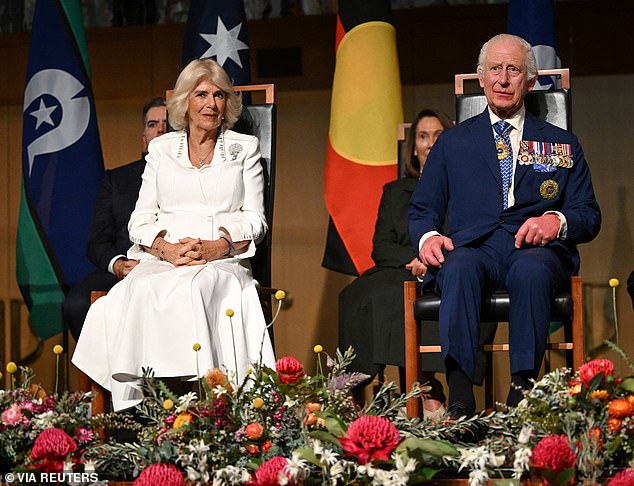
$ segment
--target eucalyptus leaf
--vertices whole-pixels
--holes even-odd
[[[397,449],[399,453],[407,451],[425,453],[440,458],[448,456],[455,457],[459,456],[458,450],[451,444],[445,441],[434,439],[428,439],[413,437],[409,437],[400,444]]]
[[[323,442],[330,443],[340,447],[340,443],[334,435],[326,431],[321,430],[310,431],[309,436],[312,438],[317,439]]]

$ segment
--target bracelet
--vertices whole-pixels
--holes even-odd
[[[230,240],[227,238],[223,236],[220,236],[220,239],[222,239],[226,241],[228,245],[228,249],[226,254],[223,256],[227,257],[231,255],[231,254],[234,250],[234,248]]]

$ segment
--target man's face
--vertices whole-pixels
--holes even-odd
[[[166,129],[166,106],[157,106],[149,109],[146,114],[145,125],[143,133],[143,140],[146,150],[149,143],[152,139],[165,133]]]
[[[480,85],[484,90],[488,105],[495,114],[504,120],[514,114],[522,105],[524,97],[533,86],[536,81],[536,77],[529,81],[526,63],[526,53],[523,47],[512,40],[500,40],[489,46],[486,59],[479,77]]]

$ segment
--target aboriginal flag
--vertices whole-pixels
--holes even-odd
[[[62,331],[62,306],[65,290],[79,281],[94,269],[86,255],[89,228],[103,173],[103,161],[90,82],[88,60],[79,0],[38,0],[35,6],[30,42],[23,110],[22,186],[16,247],[16,275],[18,284],[28,308],[35,332],[43,340]]]
[[[371,255],[374,229],[383,186],[397,177],[397,129],[403,118],[401,86],[396,45],[396,32],[391,23],[390,0],[340,0],[336,34],[336,62],[331,99],[331,112],[325,170],[325,199],[330,218],[325,254],[322,265],[329,269],[357,276],[374,265]]]

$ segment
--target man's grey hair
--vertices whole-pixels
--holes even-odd
[[[524,39],[518,36],[510,34],[498,34],[483,44],[479,54],[478,60],[477,71],[481,77],[484,73],[484,64],[485,64],[489,47],[497,42],[505,40],[509,40],[516,43],[525,49],[526,53],[526,60],[525,60],[527,71],[528,79],[531,80],[537,75],[537,62],[531,45]]]

